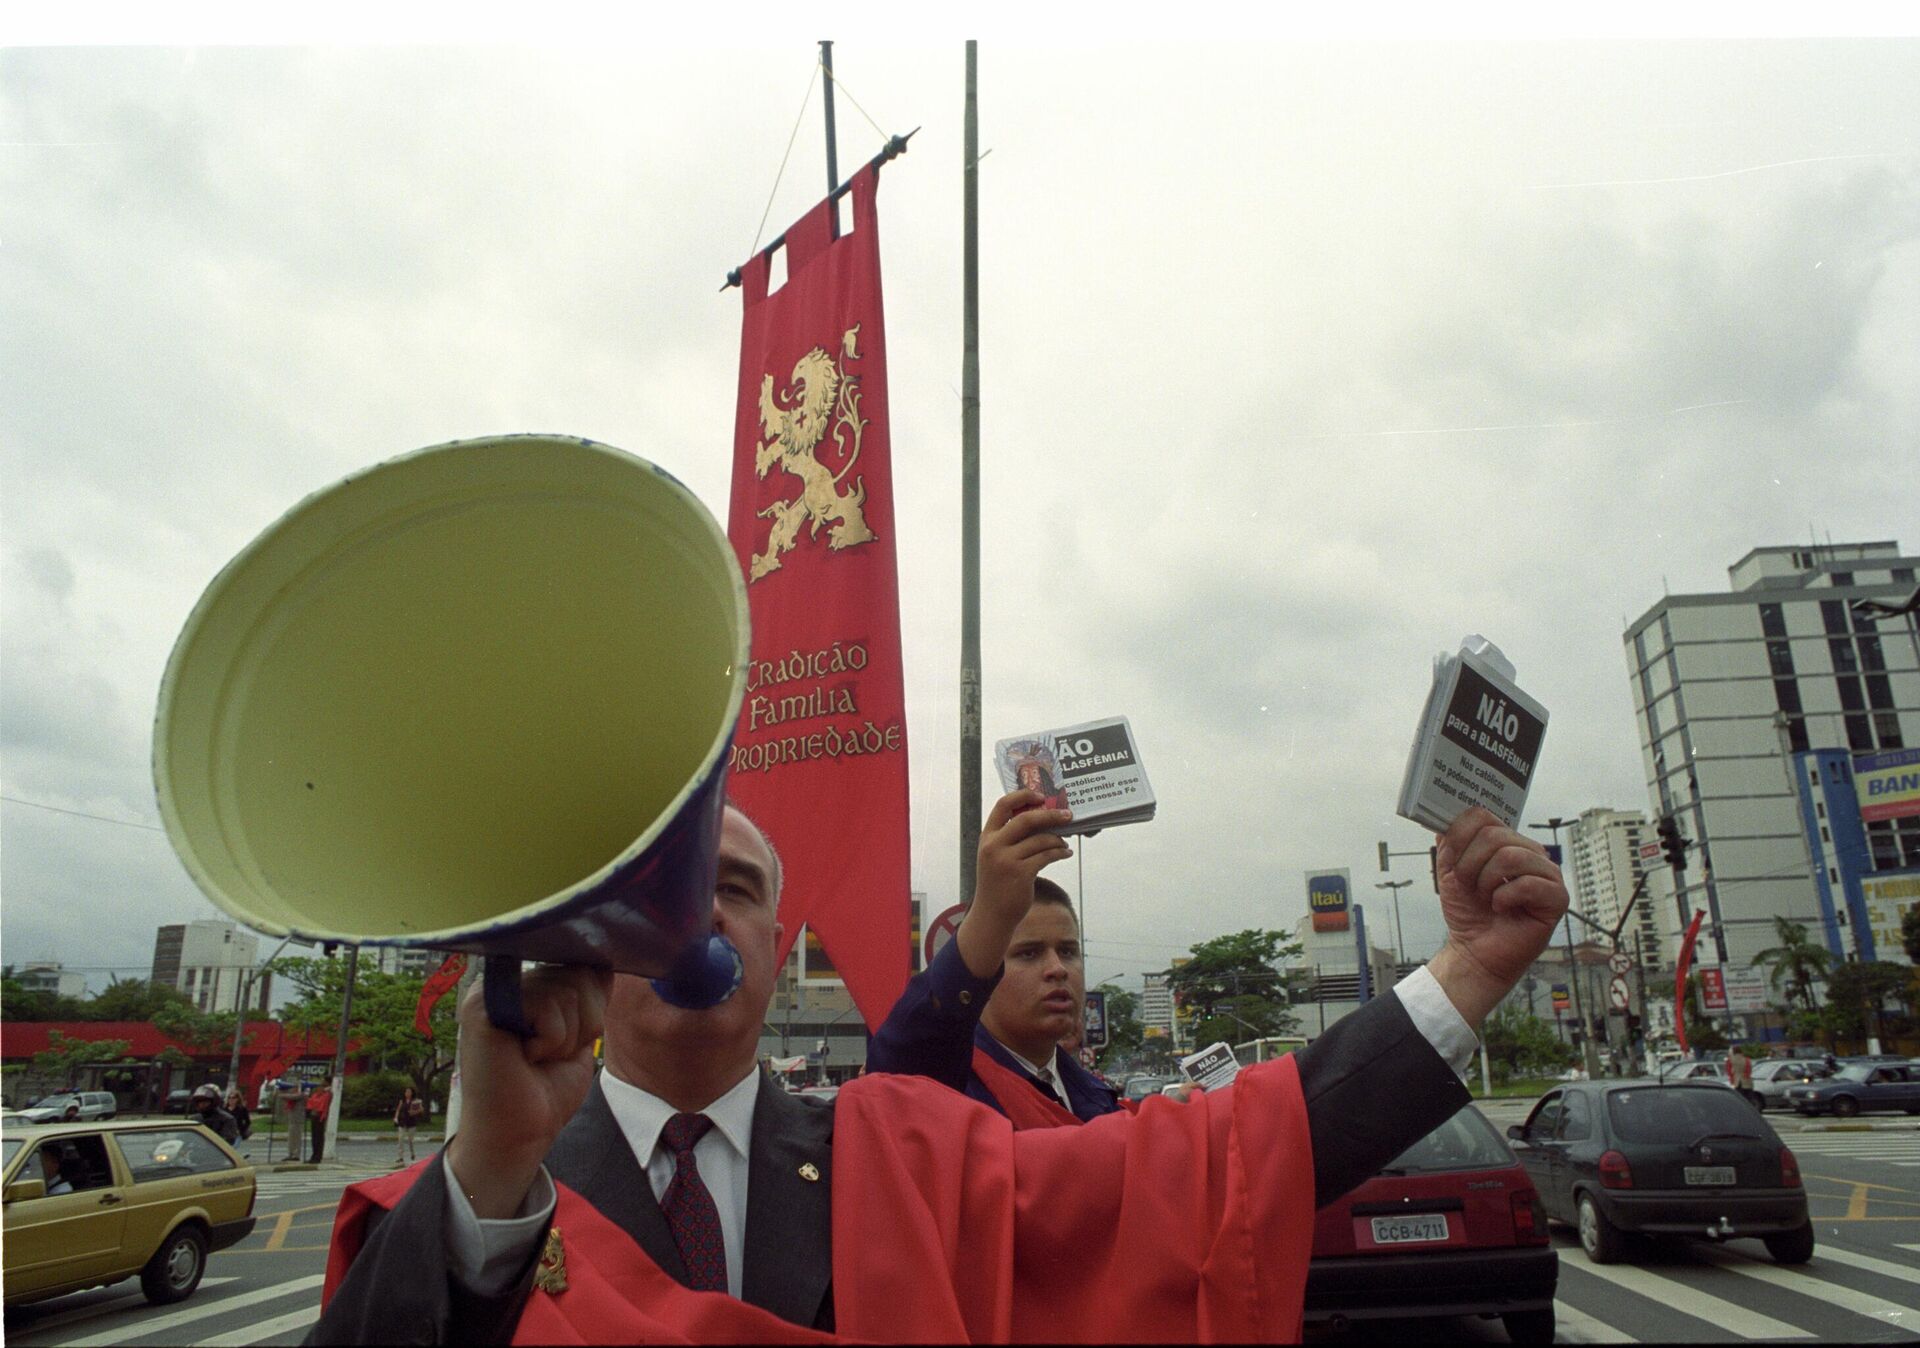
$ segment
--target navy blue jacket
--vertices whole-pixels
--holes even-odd
[[[1007,1111],[972,1071],[972,1053],[976,1046],[1050,1098],[1053,1093],[979,1024],[981,1014],[1000,978],[999,972],[986,979],[976,978],[965,964],[956,941],[949,941],[925,970],[915,975],[868,1046],[867,1071],[928,1076],[1003,1113]],[[1116,1092],[1069,1055],[1062,1053],[1055,1057],[1070,1111],[1083,1121],[1120,1109]]]

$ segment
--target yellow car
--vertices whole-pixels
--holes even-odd
[[[0,1138],[4,1179],[4,1301],[9,1306],[139,1276],[145,1296],[157,1305],[184,1300],[198,1287],[210,1252],[232,1246],[253,1231],[256,1188],[254,1168],[208,1130],[188,1121],[92,1122],[6,1127]]]

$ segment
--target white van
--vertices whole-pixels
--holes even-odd
[[[21,1112],[22,1116],[33,1123],[51,1123],[65,1120],[69,1109],[77,1106],[79,1120],[98,1120],[114,1118],[117,1112],[116,1098],[111,1092],[82,1092],[58,1094],[42,1098],[29,1108]]]

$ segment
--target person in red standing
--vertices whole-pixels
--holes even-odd
[[[306,1102],[306,1112],[310,1132],[311,1146],[310,1162],[317,1163],[322,1160],[327,1121],[332,1101],[330,1088],[323,1084],[309,1095]]]

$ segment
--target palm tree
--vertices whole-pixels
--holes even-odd
[[[1769,985],[1777,990],[1784,984],[1788,999],[1798,997],[1808,1012],[1817,1010],[1813,992],[1813,983],[1818,979],[1824,979],[1832,962],[1831,952],[1809,940],[1806,925],[1775,915],[1774,920],[1779,945],[1759,951],[1749,963],[1753,966],[1769,967]]]

